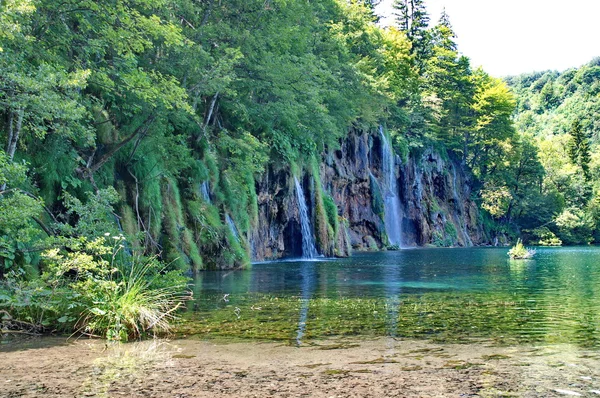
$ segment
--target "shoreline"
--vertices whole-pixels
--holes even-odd
[[[538,397],[567,396],[571,393],[592,396],[600,396],[600,352],[579,349],[570,345],[526,345],[497,347],[484,341],[467,344],[441,344],[420,340],[381,338],[364,340],[355,338],[318,340],[298,347],[269,342],[236,342],[190,338],[173,340],[154,340],[122,344],[108,344],[102,340],[72,339],[45,337],[0,345],[1,397],[157,397],[394,397],[495,397],[499,396]]]

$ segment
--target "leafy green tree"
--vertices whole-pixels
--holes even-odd
[[[467,163],[479,178],[485,179],[488,174],[494,172],[502,163],[508,148],[505,144],[515,137],[516,132],[513,125],[511,117],[514,111],[516,104],[514,96],[505,83],[498,79],[491,77],[480,69],[473,74],[474,83],[476,88],[472,109],[476,118],[474,129],[466,134],[463,139],[464,157]]]
[[[36,241],[44,236],[44,231],[39,227],[44,225],[40,219],[43,207],[41,201],[23,189],[27,183],[27,169],[25,165],[11,162],[5,152],[0,149],[0,186],[5,187],[0,190],[0,279],[7,272],[14,269],[18,266],[27,266],[32,260],[30,250]]]

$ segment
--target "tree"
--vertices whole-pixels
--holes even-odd
[[[479,68],[473,75],[473,79],[476,89],[472,106],[472,110],[476,119],[474,128],[466,134],[463,141],[464,147],[463,157],[478,177],[485,180],[486,176],[502,166],[511,140],[515,138],[516,132],[511,118],[516,106],[515,98],[513,94],[504,82],[490,76]]]
[[[472,128],[473,122],[471,107],[475,91],[469,59],[458,55],[455,35],[448,16],[444,10],[439,22],[431,31],[431,53],[425,64],[423,73],[425,89],[429,96],[434,96],[441,101],[441,111],[437,126],[437,135],[447,147],[459,153],[463,151],[462,140],[467,130]]]
[[[591,160],[589,140],[583,131],[579,120],[575,120],[572,124],[569,133],[571,137],[568,144],[568,153],[572,163],[581,168],[584,177],[586,181],[589,181],[591,177],[589,165]]]
[[[406,33],[407,38],[413,43],[412,52],[416,58],[417,66],[419,66],[427,59],[429,46],[430,36],[428,29],[429,21],[429,16],[426,10],[423,0],[395,0],[393,6],[395,13],[397,27],[402,31]]]

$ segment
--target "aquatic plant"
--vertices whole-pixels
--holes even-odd
[[[324,338],[350,336],[372,337],[393,335],[398,338],[414,338],[450,343],[462,343],[483,338],[494,344],[562,343],[569,342],[585,347],[597,347],[600,342],[596,320],[585,318],[585,307],[566,302],[558,304],[560,295],[550,295],[544,300],[532,300],[530,295],[486,291],[461,294],[454,292],[433,292],[421,294],[403,294],[395,302],[382,298],[350,297],[314,297],[307,301],[298,296],[277,296],[255,293],[232,297],[224,302],[222,294],[199,296],[194,303],[194,310],[182,315],[173,328],[176,335],[220,339],[281,341],[296,345],[300,319],[299,315],[304,305],[308,306],[302,341],[307,344]],[[571,330],[583,330],[587,332],[573,336]],[[548,325],[547,318],[551,314],[554,321]],[[553,303],[550,309],[547,303]]]
[[[518,239],[516,244],[509,250],[508,254],[511,259],[527,259],[531,258],[535,254],[536,250],[526,248],[523,244],[521,240],[522,239]]]

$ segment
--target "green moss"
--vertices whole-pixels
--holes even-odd
[[[120,212],[121,220],[121,225],[125,234],[129,237],[129,241],[133,243],[136,248],[139,248],[139,231],[137,222],[137,218],[132,208],[125,204],[121,206]]]
[[[184,216],[183,208],[178,188],[175,180],[171,178],[166,178],[163,190],[164,206],[165,211],[163,215],[164,225],[164,229],[167,236],[169,250],[167,250],[168,261],[175,263],[179,269],[196,271],[203,269],[203,265],[198,248],[193,238],[193,235],[187,226]]]
[[[457,238],[457,231],[455,225],[451,222],[449,221],[445,223],[444,227],[445,233],[447,238],[453,240],[451,241],[456,242]]]
[[[335,255],[336,248],[335,246],[337,241],[336,237],[337,225],[337,207],[331,197],[323,192],[319,171],[318,163],[313,156],[310,163],[313,180],[313,190],[315,202],[314,215],[315,235],[317,243],[323,254],[331,257]]]
[[[370,176],[371,205],[373,210],[383,221],[385,212],[384,202],[380,187],[378,182],[372,174]]]
[[[370,251],[375,251],[379,250],[379,247],[375,239],[371,236],[367,236],[365,237],[366,245],[366,249]]]
[[[327,220],[334,232],[335,236],[337,236],[339,229],[338,208],[333,199],[329,194],[324,194],[323,200],[325,211],[327,216]]]
[[[202,259],[200,255],[198,247],[193,239],[193,235],[189,229],[185,228],[182,235],[182,242],[184,251],[188,256],[191,262],[192,271],[196,272],[203,269],[203,264]]]

